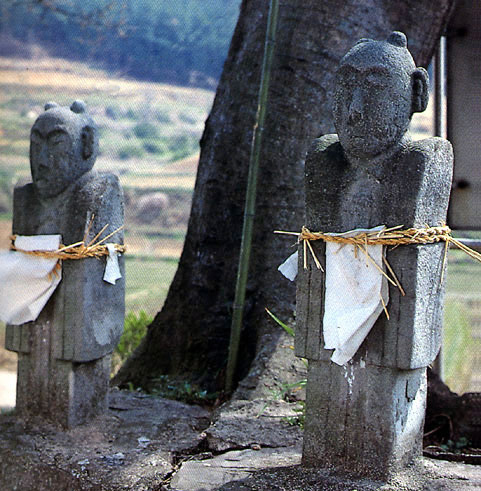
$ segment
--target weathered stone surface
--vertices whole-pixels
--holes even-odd
[[[255,450],[230,451],[215,457],[206,451],[206,428],[209,424],[210,413],[200,407],[134,393],[112,391],[109,412],[82,426],[66,431],[60,431],[53,425],[26,425],[12,415],[0,415],[0,490],[5,491],[161,491],[169,489],[218,489],[234,491],[317,491],[321,490],[362,491],[464,491],[476,489],[481,486],[481,470],[474,466],[422,459],[422,466],[411,467],[392,479],[388,485],[366,479],[361,480],[349,475],[336,475],[332,470],[304,468],[299,465],[301,453],[299,445]],[[245,428],[258,423],[255,414],[243,420]],[[280,430],[280,426],[271,428],[274,433]],[[173,465],[184,460],[179,469]],[[173,476],[169,486],[171,472]]]
[[[113,351],[119,340],[123,329],[125,276],[124,261],[122,255],[119,260],[122,276],[114,286],[102,281],[106,261],[93,258],[74,261],[62,261],[62,280],[45,310],[51,309],[48,315],[41,315],[37,321],[19,326],[8,326],[6,349],[26,353],[30,351],[30,332],[37,324],[48,325],[54,330],[54,352],[56,358],[78,362],[95,360]],[[117,177],[109,174],[99,174],[94,171],[88,171],[79,180],[72,183],[61,195],[51,198],[47,203],[38,196],[32,183],[14,190],[14,204],[13,233],[21,235],[55,234],[60,232],[64,244],[72,244],[84,239],[90,219],[94,216],[94,222],[86,238],[87,243],[94,238],[104,225],[109,225],[108,231],[112,232],[123,225],[123,202],[122,191]],[[110,240],[123,243],[123,234],[121,230]]]
[[[452,150],[449,142],[436,137],[418,142],[405,142],[396,154],[384,162],[376,162],[376,166],[351,164],[346,158],[336,135],[328,135],[316,141],[306,160],[306,225],[312,231],[341,232],[361,227],[370,228],[379,225],[423,228],[427,225],[438,225],[446,219],[452,171]],[[365,360],[377,365],[407,369],[423,367],[431,364],[440,348],[442,311],[444,288],[440,281],[444,252],[444,244],[401,247],[387,251],[387,258],[407,294],[403,297],[397,288],[390,286],[389,310],[392,320],[388,321],[384,315],[379,318],[359,353]],[[311,298],[308,309],[298,308],[296,339],[296,354],[315,360],[329,360],[332,352],[323,348],[322,332],[323,298],[318,292],[322,292],[324,276],[312,263],[306,273],[301,266],[298,288],[299,302],[306,302],[305,297]],[[313,243],[322,263],[325,249],[325,244]],[[313,328],[315,322],[319,329]]]
[[[285,418],[294,418],[300,414],[294,411],[295,404],[290,404],[280,400],[275,401],[264,399],[252,401],[234,401],[221,409],[220,414],[211,427],[206,430],[208,448],[216,453],[232,449],[249,448],[255,445],[262,447],[284,447],[299,446],[302,441],[302,430],[297,426],[289,425]]]
[[[105,259],[66,260],[62,262],[62,281],[36,320],[19,326],[6,326],[6,348],[19,353],[17,392],[17,412],[24,417],[41,418],[68,427],[83,423],[106,410],[109,373],[109,356],[119,341],[123,329],[125,277],[124,260],[119,257],[121,277],[114,285],[103,281]],[[30,152],[32,183],[14,190],[13,234],[23,235],[61,234],[63,244],[68,245],[84,240],[89,245],[107,224],[109,226],[101,238],[123,226],[123,197],[118,178],[108,174],[99,174],[92,170],[98,151],[98,139],[96,125],[87,113],[83,102],[75,101],[69,109],[49,102],[32,127]],[[123,234],[121,230],[110,238],[109,242],[123,243]]]
[[[170,484],[172,491],[208,491],[217,489],[222,485],[229,482],[248,478],[255,470],[268,469],[301,463],[301,448],[268,448],[257,450],[249,450],[231,451],[207,460],[190,460],[182,464],[181,468],[175,475]]]
[[[255,473],[249,478],[221,486],[218,491],[338,491],[472,491],[481,487],[481,469],[477,466],[458,464],[442,461],[433,461],[426,459],[421,459],[417,464],[394,477],[387,483],[365,479],[357,479],[353,476],[339,475],[324,469],[308,469],[297,466],[293,466],[277,469],[268,469]]]
[[[173,458],[189,448],[195,448],[203,438],[202,431],[209,423],[209,413],[200,407],[187,405],[182,403],[135,394],[115,391],[111,395],[110,411],[89,423],[67,431],[60,431],[52,425],[26,425],[12,415],[0,415],[0,490],[5,491],[29,491],[33,489],[40,491],[125,491],[129,490],[160,491],[165,478],[173,469]]]
[[[306,407],[303,464],[349,473],[365,474],[382,479],[406,465],[422,453],[422,433],[425,409],[426,381],[424,369],[402,371],[385,367],[361,367],[357,364],[341,367],[330,362],[320,362],[310,361]]]
[[[441,281],[444,252],[444,244],[401,246],[387,251],[387,259],[406,292],[404,297],[396,287],[389,286],[389,319],[382,313],[351,361],[345,366],[334,365],[330,360],[333,351],[324,349],[323,326],[325,290],[325,277],[313,264],[305,271],[300,260],[297,299],[296,354],[309,359],[303,463],[344,472],[352,471],[369,478],[386,480],[420,454],[426,395],[426,368],[435,358],[440,348],[444,286]],[[406,133],[412,114],[427,108],[428,80],[426,70],[416,67],[408,50],[405,35],[394,32],[384,41],[360,40],[341,61],[336,80],[334,116],[337,135],[325,135],[314,142],[306,158],[306,227],[312,231],[343,232],[357,228],[371,228],[381,225],[423,228],[442,224],[446,218],[452,175],[452,149],[450,143],[438,137],[412,143]],[[321,262],[325,266],[325,243],[311,244]]]

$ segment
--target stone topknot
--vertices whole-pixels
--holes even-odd
[[[405,34],[399,31],[394,31],[388,36],[387,41],[388,43],[394,46],[403,48],[407,48],[407,39]]]
[[[44,110],[46,111],[53,108],[58,107],[58,104],[56,102],[50,101],[44,105]]]
[[[70,110],[73,112],[78,114],[87,112],[86,111],[86,105],[84,101],[80,100],[75,100],[70,107]]]

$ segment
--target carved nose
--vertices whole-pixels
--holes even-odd
[[[361,90],[359,88],[354,90],[351,102],[349,106],[349,120],[352,122],[356,122],[362,119],[363,102],[363,98]]]

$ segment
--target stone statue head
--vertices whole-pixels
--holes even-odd
[[[61,107],[54,103],[46,103],[44,112],[38,117],[31,130],[30,153],[30,161],[33,185],[35,190],[41,198],[51,198],[58,195],[70,185],[93,167],[98,151],[98,138],[96,125],[90,116],[86,112],[85,102],[76,101],[69,107]]]
[[[362,39],[342,58],[336,77],[336,86],[334,100],[334,121],[341,145],[347,154],[362,159],[368,159],[388,153],[400,143],[408,128],[412,114],[426,110],[428,99],[428,75],[425,69],[416,67],[413,59],[407,48],[407,38],[402,32],[392,32],[385,41],[377,41],[369,39]]]

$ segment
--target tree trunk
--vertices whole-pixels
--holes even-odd
[[[275,346],[280,329],[265,315],[264,308],[268,308],[285,320],[291,317],[295,308],[295,287],[278,273],[277,267],[292,251],[293,240],[273,234],[274,229],[297,231],[302,226],[304,209],[303,180],[304,157],[308,146],[314,137],[333,131],[331,111],[333,80],[338,61],[360,37],[383,39],[393,30],[405,31],[417,65],[427,66],[452,7],[453,0],[368,0],[361,2],[354,0],[281,0],[278,33],[264,133],[252,253],[237,378],[245,376],[255,356],[264,348],[264,360]],[[180,263],[163,308],[156,316],[143,342],[114,379],[114,383],[147,387],[152,378],[164,374],[197,382],[209,390],[220,390],[223,385],[240,242],[249,155],[255,116],[269,1],[243,0],[239,18],[211,112],[200,143],[201,153],[188,230]]]

